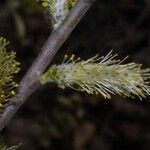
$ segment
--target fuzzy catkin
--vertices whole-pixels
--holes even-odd
[[[18,83],[17,85],[14,81],[14,74],[18,73],[19,69],[20,71],[19,64],[15,59],[16,55],[17,54],[13,51],[9,52],[6,51],[6,46],[7,46],[9,42],[5,39],[2,37],[0,37],[0,107],[2,107],[4,103],[8,101],[11,96],[15,95],[15,93],[14,88],[18,87]]]
[[[145,69],[142,69],[142,65],[134,63],[134,62],[126,64],[122,64],[123,61],[121,61],[114,58],[118,55],[112,55],[111,51],[107,56],[99,57],[97,55],[89,59],[84,61],[79,58],[75,59],[73,54],[68,60],[66,60],[67,56],[65,56],[65,58],[62,64],[57,66],[53,65],[46,73],[42,75],[41,79],[41,83],[44,84],[48,82],[53,82],[57,84],[60,88],[63,88],[70,87],[76,90],[88,92],[86,93],[90,94],[94,94],[96,95],[100,94],[105,98],[111,99],[111,94],[118,94],[126,97],[130,97],[135,98],[133,97],[137,96],[141,99],[147,97],[145,96],[150,95],[150,88],[149,84],[150,74],[150,70],[149,68]]]
[[[68,14],[70,10],[75,4],[75,2],[78,0],[37,0],[41,2],[42,2],[42,6],[48,9],[46,10],[49,12],[53,19],[52,24],[53,22],[53,28],[54,30],[58,28],[64,20]]]
[[[0,150],[16,150],[22,145],[20,144],[15,146],[7,147],[6,145],[2,144],[0,144]]]

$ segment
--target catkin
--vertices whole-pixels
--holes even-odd
[[[100,94],[105,98],[111,99],[111,94],[116,94],[121,95],[126,97],[130,97],[135,98],[133,97],[137,96],[141,99],[147,97],[145,96],[150,95],[150,88],[149,84],[150,74],[150,70],[149,68],[145,69],[142,69],[142,65],[134,63],[134,62],[126,64],[122,64],[123,61],[115,59],[116,55],[112,55],[111,51],[107,56],[100,57],[97,55],[89,59],[84,61],[79,58],[75,59],[75,57],[73,54],[67,61],[67,56],[65,56],[65,58],[62,64],[57,66],[53,65],[46,73],[42,75],[41,79],[41,83],[44,84],[48,82],[53,82],[57,84],[60,88],[63,88],[70,87],[76,90],[88,92],[86,93],[90,94],[94,94],[96,95]]]

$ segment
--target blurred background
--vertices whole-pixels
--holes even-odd
[[[60,89],[55,85],[50,84],[43,87],[33,94],[20,109],[0,135],[0,143],[5,143],[11,146],[22,142],[21,150],[96,150],[150,150],[150,103],[149,98],[142,101],[138,99],[127,99],[117,96],[113,96],[111,100],[106,100],[100,96],[92,96],[69,89],[64,90]],[[145,67],[150,66],[150,0],[97,0],[88,12],[72,33],[68,39],[56,55],[51,64],[57,63],[61,63],[65,54],[69,55],[74,54],[85,59],[92,57],[96,54],[105,55],[112,49],[118,54],[120,59],[128,55],[131,57],[125,62],[132,61],[144,64]],[[39,53],[42,46],[51,32],[51,23],[43,15],[43,8],[34,0],[0,0],[0,35],[6,37],[10,42],[8,49],[17,51],[17,60],[21,62],[21,70],[16,79],[19,82],[36,57]]]

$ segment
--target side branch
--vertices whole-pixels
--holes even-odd
[[[0,118],[0,131],[6,126],[10,119],[14,116],[16,112],[19,108],[33,92],[41,86],[39,82],[39,78],[45,70],[59,49],[71,33],[75,27],[76,26],[87,11],[94,1],[95,0],[78,0],[78,1],[75,6],[70,12],[70,13],[61,26],[56,30],[52,32],[47,41],[42,48],[41,52],[40,53],[35,60],[32,65],[29,69],[26,74],[23,78],[20,84],[20,87],[18,93],[15,98],[15,104],[12,104],[5,108],[5,109],[1,117]]]

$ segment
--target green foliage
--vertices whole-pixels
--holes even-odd
[[[8,52],[6,51],[6,47],[9,42],[5,39],[1,37],[0,38],[0,106],[2,107],[4,103],[8,101],[8,100],[11,96],[15,95],[15,93],[14,88],[18,87],[18,84],[17,84],[13,81],[14,77],[13,75],[17,73],[18,73],[19,69],[20,70],[18,66],[19,66],[19,64],[16,60],[15,62],[16,53],[14,51]]]
[[[64,20],[68,14],[70,9],[75,5],[76,0],[38,0],[36,1],[40,1],[43,7],[47,8],[47,9],[52,17],[53,17],[54,20],[53,29],[57,29]]]
[[[123,60],[121,61],[114,58],[118,55],[112,55],[111,52],[106,56],[100,57],[97,55],[85,61],[78,58],[75,59],[75,56],[73,55],[67,60],[65,60],[69,57],[66,55],[62,64],[57,66],[53,65],[46,73],[42,75],[41,79],[41,83],[44,84],[48,82],[52,82],[56,83],[59,87],[63,89],[67,87],[73,88],[73,89],[86,92],[89,94],[93,94],[97,95],[100,94],[104,97],[110,99],[111,97],[110,93],[111,94],[118,94],[126,97],[130,97],[135,98],[133,97],[137,96],[141,99],[147,97],[145,96],[150,95],[150,88],[149,84],[150,74],[150,70],[149,68],[145,69],[142,69],[142,65],[134,63],[134,62],[126,64],[122,64]]]

